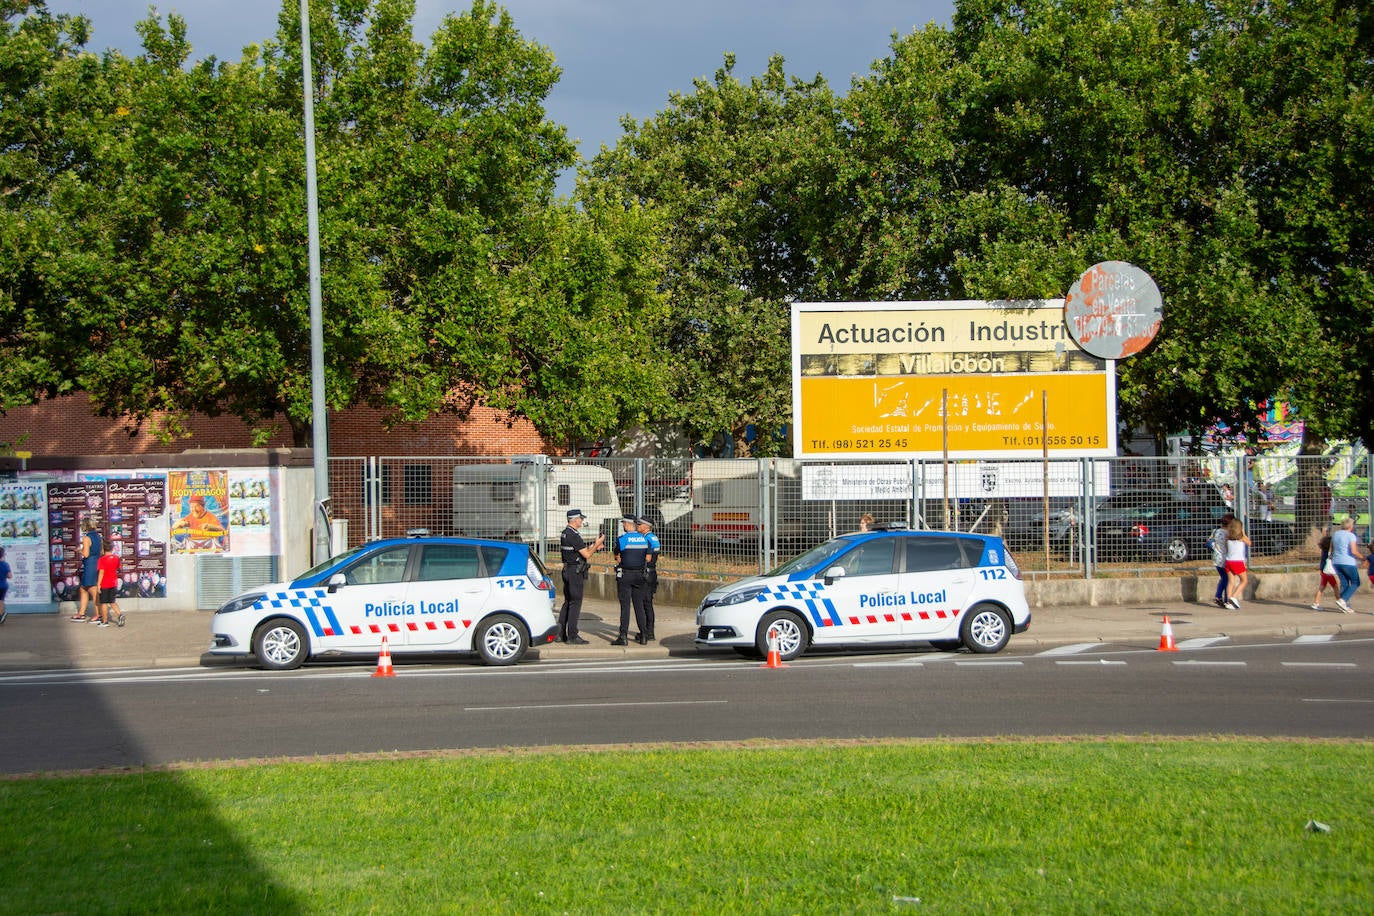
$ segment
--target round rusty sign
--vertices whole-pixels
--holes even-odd
[[[1162,322],[1162,301],[1158,287],[1147,273],[1126,262],[1108,261],[1096,264],[1084,272],[1069,290],[1064,304],[1065,321],[1071,336],[1088,353],[1103,359],[1120,359],[1138,353],[1154,339]]]

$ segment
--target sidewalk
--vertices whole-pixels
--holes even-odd
[[[1374,597],[1362,594],[1355,597],[1356,615],[1341,614],[1329,601],[1324,611],[1314,611],[1298,600],[1249,600],[1240,612],[1222,610],[1212,605],[1182,602],[1094,607],[1046,607],[1034,609],[1029,631],[1012,637],[1010,650],[1026,651],[1080,643],[1111,643],[1120,647],[1157,648],[1164,614],[1169,616],[1177,641],[1206,637],[1290,639],[1301,635],[1374,635]],[[233,665],[234,661],[203,655],[209,646],[212,613],[191,611],[143,611],[129,614],[127,627],[102,629],[91,624],[70,622],[67,614],[11,614],[0,630],[0,672],[52,669],[158,668]],[[646,646],[612,647],[618,626],[618,607],[608,600],[586,599],[581,628],[589,646],[548,645],[531,652],[531,659],[636,658],[695,655],[695,607],[661,606],[657,608],[657,642]]]

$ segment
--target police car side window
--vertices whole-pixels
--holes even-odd
[[[345,574],[347,582],[352,585],[386,584],[402,582],[410,550],[409,546],[400,546],[370,554],[348,569]]]
[[[426,545],[423,550],[417,581],[429,581],[476,578],[481,574],[477,547],[473,545]]]
[[[484,566],[483,575],[490,577],[499,575],[509,552],[507,549],[487,546],[481,546],[480,551]]]
[[[886,575],[893,572],[896,539],[884,538],[867,542],[857,547],[839,560],[838,564],[844,568],[848,576]]]
[[[906,538],[906,572],[923,572],[959,569],[966,565],[958,538],[929,537],[913,538]]]

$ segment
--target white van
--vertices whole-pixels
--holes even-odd
[[[457,535],[533,542],[557,543],[571,509],[581,509],[588,517],[583,530],[599,531],[607,521],[621,517],[613,476],[608,468],[563,461],[540,455],[515,457],[510,464],[460,464],[455,467],[453,483],[453,530]]]
[[[746,544],[757,540],[763,527],[765,505],[771,508],[770,516],[777,540],[803,540],[818,533],[809,531],[801,497],[801,463],[798,459],[701,459],[694,462],[692,468],[692,536],[694,541],[704,544]]]

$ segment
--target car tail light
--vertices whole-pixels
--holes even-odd
[[[1012,555],[1004,550],[1003,554],[1005,567],[1011,572],[1015,579],[1021,580],[1022,576],[1019,566]]]
[[[1132,536],[1138,538],[1142,538],[1148,535],[1149,530],[1147,526],[1143,524],[1139,524],[1132,526],[1131,531]]]

